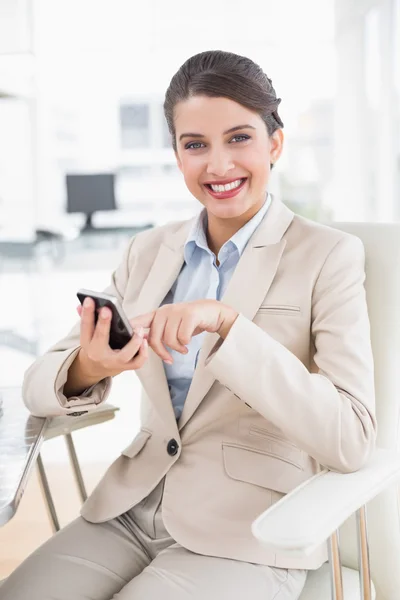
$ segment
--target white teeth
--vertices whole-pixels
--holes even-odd
[[[237,188],[241,184],[243,180],[239,179],[225,185],[215,185],[211,184],[211,187],[213,191],[219,193],[232,190],[233,189]]]

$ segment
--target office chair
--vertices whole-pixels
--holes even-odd
[[[322,543],[328,543],[330,561],[315,571],[310,571],[300,600],[374,600],[398,600],[400,593],[400,516],[397,482],[400,478],[400,456],[397,452],[399,443],[400,367],[400,224],[336,223],[334,227],[355,235],[363,241],[366,253],[366,289],[371,328],[371,336],[375,365],[376,408],[378,427],[377,450],[366,466],[356,473],[345,474],[323,471],[294,490],[256,519],[251,527],[254,535],[271,550],[293,556],[306,556]]]

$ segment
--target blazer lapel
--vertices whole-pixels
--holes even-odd
[[[286,243],[282,237],[292,221],[294,213],[274,197],[272,203],[265,217],[249,241],[242,255],[221,301],[230,306],[250,320],[252,320],[268,292],[277,271]],[[180,430],[185,425],[194,413],[215,381],[210,371],[205,369],[205,360],[220,337],[216,334],[207,334],[204,339],[199,355],[197,365],[178,426]]]
[[[183,248],[192,220],[184,224],[177,232],[168,235],[160,247],[155,260],[143,286],[134,307],[135,317],[158,308],[176,280],[184,262]],[[151,399],[164,422],[172,421],[176,424],[175,418],[167,381],[162,360],[149,347],[149,357],[144,366],[136,372],[147,395]]]

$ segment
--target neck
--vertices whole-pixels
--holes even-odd
[[[263,204],[259,205],[253,206],[250,209],[238,217],[227,219],[219,218],[207,211],[208,225],[206,234],[208,245],[211,251],[217,256],[222,246],[249,221],[254,217],[261,208]]]
[[[217,257],[221,248],[244,224],[233,223],[231,219],[227,220],[228,219],[219,220],[216,222],[210,215],[208,219],[207,236],[207,241],[210,249]]]

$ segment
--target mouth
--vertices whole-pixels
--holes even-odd
[[[236,196],[243,188],[248,178],[240,178],[229,182],[224,184],[220,183],[207,183],[203,185],[207,190],[214,198],[221,199],[230,198]]]

